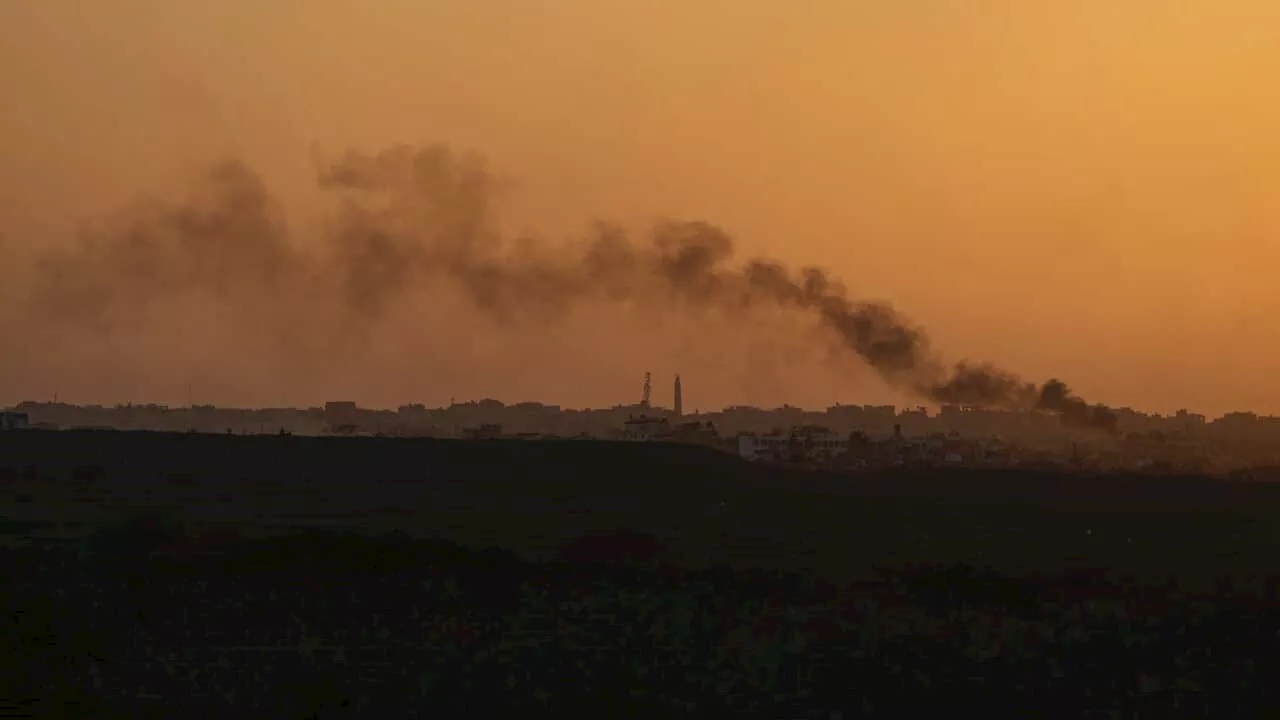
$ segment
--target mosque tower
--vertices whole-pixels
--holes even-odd
[[[674,381],[674,405],[673,403],[674,414],[678,417],[682,416],[682,386],[680,376],[677,374]]]

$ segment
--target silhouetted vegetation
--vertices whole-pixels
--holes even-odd
[[[659,716],[730,712],[743,717],[827,717],[828,712],[887,714],[964,707],[1032,713],[1048,708],[1075,717],[1108,710],[1154,717],[1250,716],[1271,705],[1266,685],[1278,668],[1270,652],[1280,627],[1280,610],[1239,596],[1194,597],[1173,588],[1099,583],[1085,589],[1010,578],[967,567],[899,569],[874,583],[835,583],[802,573],[525,561],[510,553],[398,537],[372,538],[321,532],[223,543],[220,554],[175,558],[139,553],[138,534],[118,531],[94,537],[97,554],[83,557],[66,548],[8,550],[2,559],[14,571],[1,594],[10,623],[5,642],[11,698],[38,687],[47,701],[78,701],[96,717],[187,715],[267,717],[402,715],[405,708],[466,713],[557,709]],[[179,540],[152,532],[157,547]]]
[[[551,710],[623,716],[847,717],[972,709],[1036,716],[1255,717],[1275,708],[1271,680],[1280,621],[1273,564],[1280,545],[1280,488],[1183,478],[1039,476],[1027,473],[906,473],[860,476],[764,470],[697,448],[580,443],[472,443],[116,435],[88,435],[3,456],[9,543],[2,552],[5,668],[0,696],[40,698],[45,714],[93,717],[403,717],[406,709],[450,715]],[[75,526],[68,520],[87,508],[98,514]]]

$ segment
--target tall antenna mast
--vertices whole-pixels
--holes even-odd
[[[651,372],[645,372],[644,376],[644,380],[642,388],[642,396],[641,405],[643,409],[649,409],[651,396]]]

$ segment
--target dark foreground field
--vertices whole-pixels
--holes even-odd
[[[1017,474],[836,476],[772,471],[696,448],[598,443],[463,442],[158,435],[138,433],[15,433],[0,435],[0,513],[6,521],[0,596],[9,624],[0,634],[0,698],[33,700],[23,711],[47,717],[458,717],[493,711],[583,711],[621,716],[847,717],[975,708],[1006,715],[1049,717],[1256,717],[1274,710],[1280,616],[1273,581],[1280,542],[1280,488],[1180,478],[1059,478]]]

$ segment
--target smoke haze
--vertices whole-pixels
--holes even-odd
[[[1068,424],[1114,430],[1116,417],[1109,409],[1083,401],[1058,379],[1037,386],[991,364],[947,364],[924,332],[888,304],[860,299],[825,268],[791,268],[769,259],[737,257],[734,240],[725,230],[705,221],[667,221],[638,238],[615,226],[600,223],[583,237],[559,243],[503,234],[496,223],[496,199],[502,188],[482,157],[434,144],[423,148],[396,146],[374,153],[351,152],[321,161],[316,180],[331,201],[320,227],[297,238],[262,179],[243,162],[224,162],[206,172],[183,198],[140,201],[86,232],[72,248],[37,255],[30,284],[15,306],[25,324],[42,328],[48,350],[68,341],[92,345],[105,356],[127,345],[134,352],[164,352],[165,344],[253,349],[252,356],[208,371],[232,383],[236,377],[305,379],[321,366],[348,363],[369,350],[368,338],[383,333],[405,340],[395,353],[423,352],[408,335],[430,336],[429,312],[417,327],[407,321],[421,306],[457,308],[458,299],[505,332],[538,333],[606,306],[642,315],[671,313],[723,323],[771,343],[777,330],[765,320],[782,311],[808,321],[795,326],[819,330],[826,344],[813,352],[835,352],[853,372],[865,364],[891,387],[928,401],[1010,410],[1038,409],[1058,414]]]
[[[308,147],[376,150],[391,142],[441,139],[489,154],[503,174],[484,211],[506,256],[593,240],[583,223],[599,216],[618,224],[636,247],[649,247],[655,218],[707,219],[732,232],[736,258],[764,256],[826,268],[846,281],[852,299],[890,299],[897,310],[927,326],[949,381],[953,359],[994,360],[1034,381],[1060,376],[1085,395],[1157,412],[1280,412],[1280,328],[1269,316],[1278,303],[1280,99],[1266,92],[1280,68],[1280,2],[1175,0],[1161,3],[968,1],[777,4],[756,2],[442,0],[390,3],[317,0],[300,16],[294,3],[230,0],[208,3],[4,0],[0,13],[0,240],[11,252],[0,269],[0,327],[13,331],[0,355],[0,404],[54,396],[79,403],[134,401],[304,405],[343,398],[374,406],[490,396],[596,407],[635,399],[642,372],[685,377],[688,406],[913,402],[909,383],[894,391],[847,350],[812,335],[818,314],[753,305],[750,335],[727,308],[678,316],[652,299],[578,307],[553,323],[531,323],[555,308],[522,308],[506,326],[476,309],[457,280],[399,288],[386,306],[353,316],[345,305],[360,283],[323,266],[339,254],[338,223],[348,196],[378,214],[388,192],[319,187]],[[193,289],[131,316],[114,301],[98,313],[105,330],[91,336],[23,317],[38,258],[69,246],[86,218],[100,237],[153,221],[159,209],[191,206],[211,214],[213,185],[183,183],[221,158],[244,158],[272,201],[264,216],[290,252],[316,265],[307,279],[282,274],[270,304]],[[120,209],[121,201],[153,190],[156,198]]]

